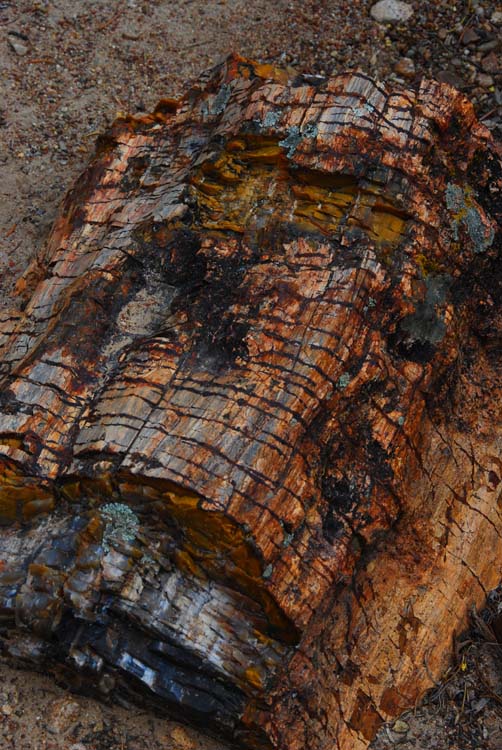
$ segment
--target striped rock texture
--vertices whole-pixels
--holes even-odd
[[[500,439],[501,306],[500,229],[502,175],[499,151],[465,99],[449,86],[425,80],[419,91],[391,90],[360,73],[327,78],[304,76],[233,56],[203,77],[178,100],[163,99],[151,115],[120,117],[98,142],[93,160],[68,194],[45,247],[17,285],[22,306],[0,320],[0,606],[3,653],[13,662],[61,673],[77,689],[171,713],[241,747],[297,750],[366,749],[381,723],[414,703],[446,665],[452,634],[463,626],[467,612],[501,578]]]

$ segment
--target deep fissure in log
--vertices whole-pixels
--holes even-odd
[[[24,308],[0,320],[0,508],[2,649],[16,663],[63,671],[76,687],[114,700],[147,703],[244,746],[352,750],[366,747],[382,722],[412,704],[444,666],[452,631],[463,623],[466,611],[501,575],[485,549],[500,550],[500,299],[500,154],[466,100],[447,86],[425,81],[419,91],[390,91],[361,74],[318,79],[231,57],[178,100],[163,100],[152,115],[120,118],[99,142],[93,161],[66,198],[47,244],[18,285]]]

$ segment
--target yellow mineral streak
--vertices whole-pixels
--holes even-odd
[[[400,242],[404,234],[408,217],[404,212],[395,207],[391,198],[382,194],[382,186],[372,183],[359,184],[355,178],[348,175],[331,175],[309,170],[291,169],[285,150],[276,137],[244,134],[229,141],[223,151],[202,164],[191,180],[191,187],[199,208],[199,223],[206,229],[235,232],[241,234],[258,226],[286,221],[302,229],[319,232],[328,236],[334,234],[342,220],[364,229],[377,245],[394,247]]]
[[[52,491],[37,479],[23,476],[16,469],[15,464],[7,461],[0,461],[0,524],[8,524],[17,520],[26,521],[41,513],[48,512],[54,509],[55,503]]]
[[[260,672],[256,667],[250,666],[245,671],[245,677],[248,682],[254,687],[259,690],[263,690],[263,676]]]

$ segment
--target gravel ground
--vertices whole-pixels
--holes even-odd
[[[96,136],[120,111],[150,110],[161,96],[178,94],[184,83],[232,51],[256,58],[291,64],[303,71],[326,73],[359,68],[381,79],[415,86],[422,77],[436,77],[461,89],[473,100],[479,116],[498,138],[502,138],[502,5],[492,2],[426,0],[410,2],[415,14],[403,25],[378,24],[370,15],[370,0],[255,0],[249,3],[242,0],[108,0],[0,0],[0,307],[16,306],[12,286],[48,233],[60,200],[89,157]],[[222,745],[199,737],[195,732],[144,714],[104,707],[86,699],[69,697],[46,678],[1,668],[0,699],[0,747],[21,750],[145,750],[152,748],[175,750],[215,750]],[[476,633],[465,654],[423,707],[401,719],[403,724],[383,729],[374,750],[429,748],[439,750],[499,750],[502,746],[502,677],[499,648],[486,646],[487,638]],[[480,663],[488,686],[479,678]]]

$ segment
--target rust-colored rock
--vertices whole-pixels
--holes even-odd
[[[0,468],[0,598],[3,652],[16,663],[63,671],[78,689],[159,708],[245,746],[294,750],[357,750],[367,747],[381,723],[414,703],[446,665],[452,634],[464,625],[466,613],[501,576],[500,347],[502,283],[500,265],[501,160],[490,135],[475,119],[471,105],[451,87],[426,80],[417,91],[391,91],[361,74],[318,79],[232,57],[177,100],[162,100],[152,115],[120,118],[99,141],[93,161],[66,198],[46,247],[18,285],[25,306],[0,322]]]

